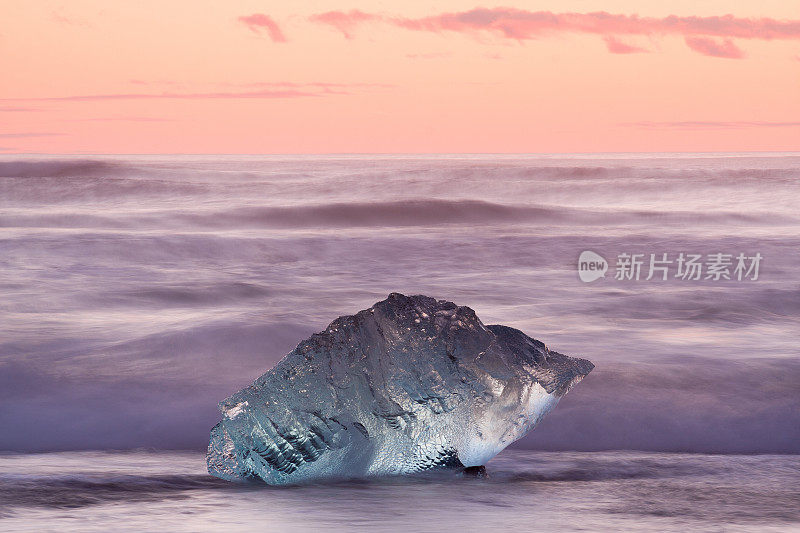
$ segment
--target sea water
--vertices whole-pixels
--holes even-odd
[[[675,532],[695,531],[790,532],[800,528],[800,462],[791,455],[709,455],[630,452],[538,452],[515,449],[503,452],[487,465],[488,478],[455,477],[446,474],[287,487],[233,484],[206,475],[202,453],[178,452],[75,452],[0,456],[0,528],[4,531],[131,531],[254,531],[277,532],[326,531],[465,531],[604,531]]]
[[[1,156],[0,169],[0,449],[20,453],[2,458],[5,507],[0,528],[108,528],[116,513],[132,530],[149,523],[192,530],[258,522],[262,527],[390,527],[393,519],[425,529],[450,523],[474,529],[499,526],[690,528],[717,524],[797,526],[797,455],[800,451],[800,204],[800,154],[683,154],[375,156]],[[514,326],[558,351],[592,360],[598,366],[531,434],[489,463],[490,479],[424,480],[298,488],[280,492],[228,487],[204,476],[201,453],[218,415],[216,403],[251,382],[303,339],[337,317],[364,309],[393,292],[431,295],[472,307],[485,323]],[[578,273],[578,258],[588,250],[607,261],[605,277],[584,283]],[[179,456],[82,452],[72,455],[24,455],[69,450],[195,449]],[[679,275],[680,257],[699,256],[704,270],[698,279]],[[726,277],[707,277],[718,253],[730,258]],[[626,255],[641,260],[639,276],[624,267]],[[735,270],[740,254],[749,268],[759,255],[758,272]]]

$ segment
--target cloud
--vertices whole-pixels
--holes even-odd
[[[548,11],[530,11],[513,8],[477,8],[460,12],[445,13],[419,18],[380,15],[356,11],[333,11],[311,16],[310,20],[331,25],[350,39],[357,26],[367,23],[381,22],[409,30],[439,33],[450,32],[469,34],[492,33],[502,38],[520,41],[541,38],[564,33],[603,35],[610,53],[628,53],[646,51],[618,41],[618,35],[676,35],[685,37],[690,47],[696,52],[717,57],[742,57],[742,53],[731,39],[786,40],[800,40],[800,20],[779,20],[768,18],[744,18],[731,15],[702,17],[690,16],[644,17],[604,12],[578,13],[556,13]],[[711,39],[711,37],[723,39],[721,43]]]
[[[127,80],[130,84],[144,86],[152,86],[156,85],[165,86],[181,86],[185,85],[185,82],[182,82],[170,80],[150,80],[132,79]]]
[[[241,91],[233,92],[184,92],[138,93],[118,93],[40,97],[18,98],[7,98],[2,100],[11,101],[90,101],[113,100],[154,99],[254,99],[291,98],[317,96],[334,93],[331,91],[287,89],[277,90]],[[337,94],[344,94],[343,91]]]
[[[643,48],[627,44],[611,36],[606,36],[604,38],[608,51],[615,54],[624,54],[648,52],[648,50]]]
[[[141,117],[132,116],[128,117],[101,117],[89,118],[77,119],[80,121],[95,122],[118,121],[145,122],[165,122],[174,121],[174,119],[163,118],[155,117]]]
[[[281,87],[304,88],[311,87],[324,90],[326,92],[341,92],[346,89],[359,88],[383,88],[394,87],[394,85],[385,83],[375,83],[353,82],[346,83],[326,82],[295,82],[282,81],[278,82],[255,82],[231,84],[230,85],[245,87]]]
[[[412,59],[441,59],[451,57],[453,53],[447,52],[431,52],[429,53],[418,53],[406,54],[406,57]]]
[[[701,54],[713,57],[736,59],[740,59],[744,58],[744,54],[742,50],[735,45],[731,39],[725,39],[720,42],[707,37],[687,36],[685,39],[686,44],[693,50]]]
[[[277,82],[261,82],[229,84],[219,84],[218,86],[243,89],[249,88],[254,90],[229,90],[190,92],[176,91],[129,93],[114,93],[58,96],[34,97],[0,98],[0,102],[74,101],[131,100],[166,99],[279,99],[352,94],[352,90],[359,90],[390,87],[393,85],[377,83],[341,83],[319,82],[296,82],[281,81]],[[147,82],[140,82],[139,85],[147,85]]]
[[[278,42],[282,43],[287,41],[286,37],[278,25],[270,16],[260,13],[256,13],[251,15],[238,17],[238,21],[246,25],[252,32],[259,34],[263,32],[267,33],[273,42]]]
[[[625,126],[656,129],[735,129],[759,127],[769,128],[800,127],[800,121],[795,122],[789,121],[782,122],[780,121],[687,121],[659,122],[644,121],[640,122],[622,123],[621,125]]]
[[[41,137],[58,136],[65,135],[64,133],[36,132],[21,132],[19,133],[0,133],[0,138],[24,138]]]
[[[91,25],[87,21],[73,17],[65,15],[59,12],[53,12],[52,16],[52,20],[60,24],[72,26],[80,26],[87,27]]]
[[[304,82],[282,81],[263,81],[241,82],[220,81],[205,85],[206,87],[223,88],[251,88],[255,87],[264,88],[321,88],[334,90],[336,89],[358,87],[388,87],[392,85],[382,83],[375,83],[353,82],[344,83],[338,82],[322,82],[312,81]],[[185,88],[187,83],[173,80],[152,80],[130,79],[129,83],[141,86],[159,86],[176,87],[175,92]]]
[[[343,11],[332,11],[310,16],[310,21],[329,25],[340,31],[348,40],[353,38],[353,33],[357,26],[363,23],[368,22],[380,21],[384,18],[374,14],[366,13],[356,9],[345,12]]]
[[[636,15],[623,15],[604,12],[574,13],[533,12],[510,8],[477,8],[466,12],[448,13],[417,19],[393,18],[394,23],[409,29],[434,32],[449,31],[463,32],[490,31],[512,39],[533,39],[549,33],[584,33],[604,35],[647,35],[658,34],[703,35],[720,37],[769,40],[774,39],[800,39],[800,21],[780,21],[766,18],[756,19],[735,17],[731,15],[707,17],[681,17],[672,15],[664,18],[640,17]]]
[[[0,112],[31,112],[38,111],[40,110],[36,108],[22,107],[12,106],[14,107],[0,107]]]

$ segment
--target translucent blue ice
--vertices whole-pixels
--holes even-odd
[[[482,465],[535,426],[573,386],[594,368],[590,361],[563,356],[517,330],[503,326],[485,326],[470,308],[423,296],[406,296],[395,293],[364,311],[335,320],[326,330],[305,340],[253,384],[219,403],[224,419],[212,429],[207,458],[209,473],[227,480],[258,479],[270,484],[285,484],[320,479],[415,473],[436,468],[457,468]]]

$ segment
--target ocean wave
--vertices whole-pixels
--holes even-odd
[[[172,498],[181,497],[182,492],[204,489],[222,489],[235,487],[231,483],[206,475],[151,475],[147,476],[133,475],[83,475],[75,474],[63,476],[0,476],[0,508],[26,507],[69,508],[77,508],[109,502],[120,501],[155,501],[168,497]]]
[[[582,301],[580,311],[587,314],[616,319],[635,319],[640,321],[649,320],[665,324],[672,323],[711,324],[732,327],[769,323],[780,319],[800,317],[800,290],[794,287],[782,288],[760,287],[744,287],[737,291],[720,291],[707,288],[700,291],[697,287],[690,289],[656,292],[646,292],[625,294],[626,306],[620,306],[616,298],[601,300],[589,307]]]
[[[49,160],[33,161],[0,161],[0,177],[14,177],[18,178],[37,177],[89,177],[101,175],[112,175],[124,168],[123,164],[107,160],[91,159],[79,160],[73,159]]]
[[[670,166],[656,158],[637,163],[629,159],[609,160],[598,164],[598,160],[573,160],[568,164],[540,159],[521,159],[468,161],[416,158],[380,161],[372,165],[360,167],[323,157],[276,160],[240,160],[221,158],[215,165],[205,159],[158,160],[111,158],[56,158],[0,160],[0,178],[69,177],[83,178],[128,176],[133,170],[141,175],[154,175],[188,182],[199,176],[206,180],[228,182],[232,179],[252,183],[267,179],[268,183],[280,182],[292,177],[303,182],[314,176],[322,183],[337,184],[400,182],[413,183],[430,181],[450,187],[473,183],[505,185],[509,182],[546,182],[597,181],[601,184],[612,179],[617,187],[650,187],[653,182],[685,181],[725,183],[732,181],[790,180],[800,176],[796,157],[788,158],[783,166],[778,160],[770,160],[768,165],[759,166],[760,160],[752,166],[741,166],[736,160],[722,159],[712,166],[699,164],[694,160],[683,162],[672,160]]]
[[[654,357],[647,363],[620,363],[605,361],[581,385],[581,394],[565,398],[537,429],[519,441],[518,446],[543,450],[559,450],[568,442],[570,449],[585,451],[630,449],[654,451],[731,454],[763,453],[800,454],[800,396],[797,385],[800,375],[800,362],[793,359],[771,358],[762,353],[751,353],[739,347],[731,347],[732,360],[718,360],[676,352],[672,358],[658,359]],[[630,358],[643,355],[631,352]]]
[[[150,304],[176,306],[207,305],[221,305],[225,302],[233,302],[240,303],[244,300],[255,298],[264,299],[280,291],[275,291],[262,285],[242,282],[225,282],[212,284],[153,284],[148,287],[118,291],[114,293],[98,294],[93,304],[110,305],[108,304],[135,305]]]
[[[477,200],[411,199],[385,202],[358,202],[289,206],[252,206],[210,211],[166,210],[143,213],[105,210],[97,215],[72,211],[10,214],[0,217],[0,227],[113,228],[148,229],[171,228],[227,229],[248,228],[288,228],[387,227],[426,227],[447,225],[531,223],[557,225],[683,224],[690,223],[772,225],[795,220],[770,213],[706,212],[638,210],[593,210],[551,205],[511,205]]]
[[[11,509],[25,507],[72,509],[112,502],[136,502],[186,498],[194,491],[203,490],[225,491],[282,490],[260,484],[232,483],[204,474],[160,474],[138,475],[110,471],[93,473],[75,473],[56,475],[0,474],[0,508]],[[564,456],[530,457],[530,452],[515,450],[505,453],[487,467],[488,479],[477,478],[479,482],[492,483],[573,482],[698,476],[725,471],[724,467],[695,461],[678,461],[663,455],[651,458],[619,458],[607,455],[592,458]],[[338,490],[359,489],[388,485],[412,485],[436,483],[456,484],[462,482],[471,483],[475,478],[463,475],[459,469],[426,472],[408,476],[390,476],[360,479],[334,479],[296,485],[293,488],[314,490],[314,487],[327,487]],[[24,462],[29,456],[19,455]],[[107,456],[114,456],[113,452],[105,452]],[[162,454],[165,462],[170,458]]]
[[[566,220],[571,213],[556,207],[512,206],[476,200],[407,200],[375,203],[363,202],[322,204],[318,205],[245,207],[203,213],[192,211],[160,211],[142,214],[136,212],[120,213],[87,214],[72,212],[8,215],[0,217],[0,227],[51,227],[114,228],[193,227],[219,229],[258,227],[294,228],[327,227],[419,226],[460,223],[479,223],[545,220]]]
[[[537,456],[523,450],[515,450],[514,454],[498,457],[497,466],[494,460],[488,468],[490,481],[516,483],[539,482],[572,482],[672,478],[707,475],[725,471],[725,466],[720,466],[711,461],[688,460],[676,461],[673,456],[661,454],[650,457],[627,457],[617,451],[595,457],[563,454],[559,456]],[[521,463],[520,457],[528,457],[529,463]],[[510,462],[513,457],[515,463]]]
[[[548,219],[548,220],[563,219],[567,214],[557,207],[537,206],[513,206],[477,200],[457,200],[420,199],[383,202],[367,202],[337,203],[288,207],[255,207],[217,213],[208,218],[210,222],[223,225],[254,224],[258,225],[300,227],[315,226],[424,226],[437,224]],[[196,221],[195,217],[190,215],[189,220]]]

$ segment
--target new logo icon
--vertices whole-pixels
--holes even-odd
[[[578,273],[582,282],[591,282],[603,277],[608,269],[608,262],[600,255],[592,251],[583,251],[580,255],[578,261]]]

